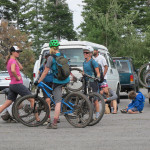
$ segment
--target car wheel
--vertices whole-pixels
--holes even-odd
[[[32,83],[30,83],[29,86],[28,90],[29,89],[30,92],[32,89]]]
[[[116,93],[118,98],[117,97],[117,102],[119,105],[120,101],[120,90],[119,85],[118,85]]]

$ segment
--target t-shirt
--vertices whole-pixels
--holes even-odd
[[[58,71],[56,61],[52,56],[49,56],[46,64],[46,67],[51,69],[53,73],[54,77],[53,78],[53,83],[61,84],[65,84],[69,82],[70,81],[70,77],[69,77],[64,80],[59,80],[57,79],[57,75]],[[54,55],[59,56],[61,55],[61,53],[57,53]],[[65,56],[64,56],[65,58],[67,57]]]
[[[7,64],[7,69],[10,76],[11,80],[10,84],[18,84],[22,83],[23,85],[23,82],[22,77],[21,80],[18,81],[14,76],[12,72],[11,71],[11,65],[14,64],[15,64],[15,68],[17,76],[20,76],[21,77],[20,70],[19,66],[16,60],[12,58],[10,58]]]
[[[85,60],[83,64],[83,69],[85,74],[85,73],[93,77],[95,77],[94,72],[93,72],[93,69],[91,65],[91,61],[92,61],[92,65],[93,65],[94,69],[98,67],[98,63],[94,60],[93,59],[90,59],[87,63]],[[92,60],[93,60],[93,61]],[[90,79],[91,80],[91,79]]]
[[[44,82],[53,82],[53,74],[51,68],[48,73],[44,79]],[[45,65],[43,63],[39,69],[39,70],[42,75],[43,70],[44,72]]]
[[[93,56],[93,58],[96,62],[102,66],[103,71],[104,73],[104,66],[106,66],[107,65],[108,67],[105,57],[101,55],[99,55],[96,57]],[[104,79],[107,79],[107,72],[106,75],[105,74]]]

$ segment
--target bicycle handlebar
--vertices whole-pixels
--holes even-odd
[[[100,81],[100,79],[96,77],[93,77],[89,75],[84,73],[83,76],[85,76],[92,79],[96,81]]]

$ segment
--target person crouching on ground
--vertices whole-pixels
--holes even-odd
[[[113,114],[117,114],[117,97],[116,93],[109,88],[107,83],[105,82],[103,82],[100,87],[101,89],[100,93],[104,98],[105,104],[109,105],[112,109],[113,107],[113,112],[111,109],[111,113]]]
[[[127,110],[121,110],[122,113],[125,113],[126,112],[130,114],[136,114],[140,112],[141,113],[144,107],[145,99],[144,95],[140,92],[136,93],[135,91],[131,91],[130,93],[129,91],[128,98],[132,100],[132,101],[128,106],[126,109]]]

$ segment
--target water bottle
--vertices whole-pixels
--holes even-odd
[[[114,109],[115,108],[111,107],[111,113],[113,113]]]

